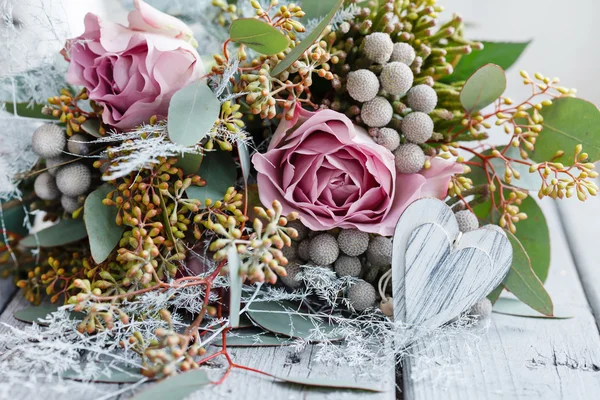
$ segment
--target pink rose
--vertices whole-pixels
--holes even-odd
[[[129,14],[129,27],[101,20],[98,16],[88,12],[85,18],[85,32],[81,36],[67,41],[66,47],[70,64],[67,75],[68,83],[85,86],[89,92],[89,97],[104,107],[102,118],[104,123],[124,130],[133,128],[148,120],[152,116],[166,117],[170,100],[175,92],[202,77],[204,70],[200,57],[190,42],[194,42],[189,29],[184,23],[171,16],[159,12],[140,0],[134,0],[136,9]]]
[[[254,154],[252,161],[258,172],[259,196],[263,204],[271,204],[274,199],[280,201],[285,212],[298,211],[301,220],[310,230],[319,231],[334,228],[356,228],[362,231],[391,236],[401,213],[413,201],[422,197],[446,197],[450,176],[463,171],[461,166],[452,162],[434,158],[430,169],[414,174],[398,174],[395,168],[394,157],[390,151],[375,143],[362,128],[356,126],[344,115],[331,110],[324,110],[314,113],[298,108],[292,121],[283,120],[278,127],[265,154]]]

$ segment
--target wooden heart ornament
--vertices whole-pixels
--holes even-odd
[[[497,231],[483,228],[465,233],[460,233],[456,219],[450,208],[442,201],[432,198],[425,198],[414,202],[406,209],[398,221],[393,241],[392,279],[393,285],[394,315],[395,320],[427,328],[436,328],[455,318],[481,300],[501,283],[509,271],[512,260],[512,247],[506,236]]]

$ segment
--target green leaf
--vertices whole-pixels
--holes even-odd
[[[289,345],[292,344],[292,340],[288,337],[281,337],[265,331],[259,328],[253,327],[254,328],[239,329],[229,332],[226,339],[227,347],[268,347]],[[222,347],[222,340],[220,339],[215,341],[215,345]]]
[[[542,283],[535,274],[531,266],[531,261],[520,241],[513,235],[509,233],[507,234],[513,248],[513,262],[509,273],[503,282],[504,286],[514,294],[518,298],[529,306],[542,314],[551,316],[553,313],[553,306],[552,301],[545,289]]]
[[[143,379],[148,379],[140,373],[140,368],[117,363],[115,364],[111,364],[107,367],[101,366],[98,368],[102,371],[90,381],[100,383],[136,383]],[[80,376],[81,372],[71,368],[59,374],[62,378],[79,381],[81,380]]]
[[[501,284],[489,294],[488,293],[487,298],[492,302],[490,303],[495,304],[498,300],[500,295],[504,289],[504,285],[502,284]]]
[[[241,141],[242,140],[237,140],[237,146],[240,163],[245,184],[247,184],[248,178],[250,174],[251,168],[251,161],[249,153],[248,147],[245,142]]]
[[[204,81],[197,81],[181,89],[174,94],[170,102],[168,112],[168,126],[169,138],[175,143],[186,146],[191,146],[195,145],[207,135],[213,127],[215,122],[219,117],[221,106],[220,102],[212,91]]]
[[[202,162],[203,156],[202,154],[184,153],[179,157],[177,163],[174,165],[177,167],[182,168],[185,175],[194,174],[198,173],[200,167]]]
[[[338,390],[341,389],[346,389],[376,392],[384,392],[385,390],[381,389],[377,384],[371,383],[358,383],[353,379],[327,379],[315,377],[284,376],[283,376],[271,375],[275,378],[286,382],[305,386],[325,388]]]
[[[275,77],[283,72],[303,54],[319,37],[333,18],[335,14],[342,5],[345,0],[337,0],[333,6],[315,29],[306,36],[304,40],[294,47],[291,52],[287,54],[285,58],[276,65],[271,72],[271,76]]]
[[[16,103],[16,113],[18,116],[32,118],[50,120],[56,120],[58,119],[50,115],[44,115],[41,111],[45,104],[34,103],[30,106],[28,102],[22,103]],[[14,115],[15,103],[9,101],[4,103],[6,111]]]
[[[600,112],[596,105],[578,98],[565,97],[554,100],[552,105],[542,108],[541,113],[543,118],[542,131],[537,138],[534,151],[529,154],[532,159],[539,162],[548,161],[553,158],[557,150],[564,150],[565,154],[557,160],[570,166],[574,161],[574,150],[576,145],[582,144],[584,152],[588,153],[590,162],[600,161]]]
[[[96,263],[101,263],[106,260],[120,240],[126,226],[118,226],[115,221],[118,213],[118,208],[111,206],[105,206],[102,202],[111,191],[116,190],[111,185],[103,185],[88,195],[85,201],[84,208],[84,216],[85,224],[88,234],[91,252],[93,258]]]
[[[540,313],[531,308],[524,303],[516,299],[506,298],[499,298],[493,308],[494,312],[513,316],[539,318],[550,319],[566,319],[574,317],[574,310],[569,309],[567,306],[555,306],[553,316],[548,316]]]
[[[267,55],[273,55],[284,51],[289,45],[289,39],[281,31],[264,21],[253,18],[238,18],[232,22],[230,29],[230,38],[232,42],[236,42],[244,44],[256,52]]]
[[[61,246],[81,240],[88,236],[87,234],[84,222],[80,219],[63,219],[56,224],[37,233],[37,239],[35,234],[29,235],[20,241],[19,244],[25,247],[32,248],[41,247],[45,248]]]
[[[10,233],[18,235],[21,237],[28,235],[28,230],[24,223],[26,215],[24,205],[19,202],[15,202],[12,206],[6,207],[7,206],[6,202],[1,205],[0,216],[4,222],[4,226],[6,230]],[[4,236],[0,234],[0,247],[2,247]]]
[[[542,183],[542,179],[538,172],[532,173],[529,172],[529,166],[527,165],[516,162],[511,162],[511,169],[518,172],[520,175],[520,179],[516,179],[513,175],[510,185],[532,191],[538,191],[541,187]],[[499,177],[504,180],[504,176],[506,169],[504,161],[498,158],[492,158],[490,161]],[[519,149],[512,146],[509,147],[505,154],[505,157],[516,160],[524,161],[521,157]],[[499,146],[496,150],[501,151],[506,147],[504,146]]]
[[[514,64],[529,44],[531,42],[489,42],[483,41],[484,46],[483,50],[478,51],[474,51],[470,54],[461,56],[460,60],[454,69],[453,73],[446,77],[442,78],[442,81],[448,83],[463,81],[473,74],[476,70],[489,63],[495,64],[506,70]]]
[[[305,16],[303,17],[303,21],[307,22],[313,19],[319,19],[325,16],[334,6],[337,0],[302,0],[302,11],[305,12]]]
[[[186,191],[188,198],[197,199],[204,203],[206,199],[210,199],[214,202],[223,198],[228,188],[235,185],[237,177],[237,168],[230,152],[220,151],[206,152],[198,173],[206,183],[204,187],[191,185]]]
[[[162,400],[166,399],[173,400],[182,400],[194,392],[211,383],[205,370],[203,369],[196,369],[170,377],[151,386],[147,389],[134,396],[131,400]]]
[[[506,77],[503,69],[497,65],[491,64],[487,64],[476,71],[466,82],[460,94],[460,102],[468,114],[473,114],[479,111],[485,107],[491,104],[500,97],[506,88]]]
[[[284,301],[280,302],[272,301],[255,301],[249,305],[247,313],[249,317],[254,323],[262,328],[275,334],[285,335],[289,337],[306,339],[310,338],[313,333],[315,326],[319,326],[321,331],[327,336],[329,340],[341,340],[345,337],[337,330],[337,324],[332,321],[319,317],[313,316],[309,317],[304,311],[296,311],[299,307],[292,303]]]
[[[43,323],[38,320],[45,319],[52,313],[57,311],[59,307],[58,305],[50,304],[43,304],[41,305],[28,307],[18,310],[13,313],[13,317],[21,322],[30,323],[30,324],[35,323],[41,326],[47,326],[47,323]],[[71,311],[69,314],[69,318],[73,320],[83,320],[85,314],[79,312],[75,312]]]
[[[235,328],[239,326],[239,318],[241,297],[242,281],[240,274],[241,261],[235,244],[231,244],[228,249],[227,262],[229,270],[230,286],[229,294],[230,298],[229,303],[229,315],[230,325]]]
[[[88,134],[97,138],[101,138],[102,136],[100,132],[101,123],[99,119],[87,119],[82,125],[81,123],[81,128]]]

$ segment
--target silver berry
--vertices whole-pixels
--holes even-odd
[[[363,52],[368,59],[379,64],[385,64],[391,57],[393,50],[393,42],[389,34],[380,32],[376,32],[368,35],[364,38],[364,42]]]
[[[434,125],[433,120],[426,114],[422,112],[412,112],[403,119],[401,125],[401,131],[409,142],[417,144],[425,143],[429,139],[430,139],[433,133]]]
[[[497,232],[505,236],[506,238],[506,231],[499,226],[494,224],[488,224],[481,227],[484,229],[492,230]]]
[[[47,172],[43,172],[36,177],[34,184],[34,191],[36,195],[40,198],[44,200],[54,200],[60,197],[60,192],[57,187],[56,182],[54,177]]]
[[[302,260],[305,261],[309,261],[310,259],[310,250],[309,252],[310,246],[310,239],[306,239],[304,240],[298,244],[297,253],[298,257]]]
[[[392,128],[388,128],[384,127],[377,130],[374,137],[375,142],[386,148],[391,151],[394,151],[400,144],[400,137],[398,132]]]
[[[367,250],[369,242],[369,234],[361,231],[357,229],[343,229],[339,234],[337,240],[339,248],[343,253],[349,256],[358,256],[362,254]]]
[[[399,62],[392,62],[385,65],[381,71],[380,78],[382,88],[391,95],[400,95],[405,93],[412,87],[414,76],[410,67],[403,63]]]
[[[377,294],[375,288],[369,283],[365,281],[361,280],[349,288],[347,294],[347,298],[352,308],[358,312],[364,311],[369,308],[374,306],[377,299]]]
[[[62,194],[72,197],[76,197],[85,193],[89,190],[91,182],[91,173],[89,168],[85,165],[81,163],[73,163],[61,167],[56,176],[56,183],[58,188]]]
[[[408,143],[410,144],[404,144],[399,146],[394,153],[396,169],[403,174],[411,174],[418,173],[423,167],[425,163],[425,155],[422,149],[417,145]]]
[[[471,307],[471,308],[468,312],[469,315],[478,317],[478,319],[486,319],[491,315],[493,306],[490,300],[486,298],[483,299]]]
[[[369,70],[363,69],[351,72],[350,72],[347,79],[346,88],[350,96],[355,100],[361,102],[371,101],[377,94],[379,90],[379,80],[375,74]]]
[[[477,216],[469,210],[463,210],[456,213],[455,212],[455,216],[458,223],[459,229],[463,233],[471,231],[477,229],[479,226],[479,222]]]
[[[298,263],[294,262],[290,262],[289,264],[284,267],[286,271],[287,275],[285,276],[279,276],[280,281],[292,289],[296,289],[301,287],[303,282],[298,278],[298,274],[302,271],[302,267]]]
[[[392,260],[392,243],[391,239],[383,236],[374,236],[369,243],[367,251],[367,260],[374,266],[380,267],[390,265]]]
[[[423,112],[428,114],[434,110],[437,104],[438,99],[436,91],[428,85],[422,84],[412,87],[408,92],[407,97],[407,101],[410,108],[414,111],[418,111]]]
[[[299,235],[295,238],[292,239],[296,241],[301,241],[308,237],[309,230],[298,220],[294,220],[287,223],[287,227],[295,229]]]
[[[396,62],[401,62],[407,65],[411,65],[415,59],[416,55],[414,48],[410,44],[401,42],[399,43],[394,43],[393,48],[392,54],[389,61]]]
[[[45,124],[36,129],[32,137],[32,148],[35,153],[44,158],[53,158],[61,155],[66,144],[66,136],[62,129],[57,125],[49,123],[50,124]]]
[[[81,203],[77,197],[73,197],[62,195],[61,200],[61,204],[64,210],[68,213],[72,213],[81,207]]]
[[[68,140],[67,144],[67,148],[69,152],[74,154],[81,155],[87,155],[90,151],[91,147],[89,143],[89,140],[87,136],[82,134],[75,134]]]
[[[52,176],[56,176],[57,173],[60,168],[61,167],[56,165],[59,165],[63,164],[67,162],[72,159],[68,156],[63,154],[63,155],[57,157],[51,158],[46,159],[46,167],[48,171]]]
[[[383,97],[377,97],[363,104],[361,108],[361,119],[368,127],[382,127],[386,125],[391,121],[393,114],[393,109],[391,104]]]
[[[335,237],[326,233],[315,235],[311,240],[309,249],[310,259],[315,265],[324,266],[334,263],[338,257],[339,253],[339,248]]]
[[[335,264],[335,271],[339,277],[348,276],[353,277],[357,277],[360,275],[362,267],[361,263],[358,257],[353,257],[344,255],[340,255]]]

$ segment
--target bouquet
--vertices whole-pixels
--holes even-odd
[[[487,316],[505,288],[541,314],[553,315],[552,301],[542,286],[549,269],[550,242],[544,215],[532,196],[585,199],[596,194],[594,162],[598,160],[597,106],[575,97],[575,90],[559,86],[559,79],[521,71],[523,83],[532,89],[529,98],[514,100],[503,95],[507,84],[505,72],[528,44],[481,42],[467,38],[462,17],[439,18],[442,7],[433,0],[304,0],[297,4],[282,0],[215,0],[202,11],[205,35],[200,44],[220,43],[201,57],[193,30],[183,21],[136,0],[125,27],[88,13],[83,34],[67,41],[61,54],[68,63],[65,86],[43,103],[6,99],[5,110],[15,116],[45,119],[37,128],[16,138],[3,134],[9,152],[0,154],[2,241],[0,259],[3,274],[13,277],[27,300],[38,305],[45,299],[62,307],[48,317],[50,335],[72,342],[86,342],[88,362],[115,356],[141,366],[137,371],[149,378],[162,378],[201,368],[217,355],[227,358],[227,372],[238,367],[227,354],[227,339],[236,338],[249,344],[261,335],[282,343],[292,340],[324,343],[322,357],[332,359],[349,352],[333,342],[369,348],[371,358],[391,356],[381,343],[401,342],[392,357],[434,329],[449,329],[450,317]],[[478,290],[478,295],[435,324],[426,324],[418,312],[411,321],[400,309],[409,299],[408,254],[398,250],[409,217],[427,224],[432,208],[449,213],[459,235],[484,230],[513,255]],[[505,145],[494,145],[487,136],[492,129],[505,130]],[[34,229],[33,216],[51,223],[43,230]],[[250,323],[260,332],[240,333]],[[75,369],[81,361],[75,356],[67,366]],[[220,340],[222,349],[212,352],[210,345]],[[471,274],[458,267],[451,274]]]

